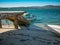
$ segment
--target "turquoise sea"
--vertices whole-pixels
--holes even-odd
[[[33,10],[28,10],[29,13],[36,16],[36,18],[35,22],[42,23],[51,24],[56,25],[60,25],[60,9],[42,9],[38,10],[34,9],[35,10],[31,9]]]
[[[22,10],[20,11],[25,11],[32,15],[34,15],[36,17],[36,21],[35,19],[32,23],[42,23],[55,25],[60,25],[60,9],[36,9],[30,8],[32,9],[18,9],[18,11]],[[16,11],[17,9],[16,10],[12,10],[12,11]],[[4,20],[3,24],[5,22]],[[11,11],[11,10],[10,9],[10,11]]]

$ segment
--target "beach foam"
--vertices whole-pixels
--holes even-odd
[[[59,33],[60,33],[60,26],[56,25],[48,25],[48,26]]]
[[[40,30],[47,30],[57,35],[58,36],[60,36],[60,26],[56,25],[44,24],[38,23],[33,24],[38,27],[43,28]],[[35,28],[36,28],[36,27],[35,26]]]

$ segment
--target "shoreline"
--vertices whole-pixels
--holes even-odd
[[[58,36],[60,36],[60,26],[59,25],[55,25],[45,24],[36,23],[38,24],[33,24],[37,26],[37,27],[41,27],[43,31],[44,30],[47,30],[57,35]]]
[[[47,25],[55,28],[59,28],[60,30],[60,26],[58,25],[49,25],[49,24]]]
[[[49,27],[53,29],[51,30],[54,30],[58,32],[59,34],[60,32],[60,26],[58,25],[50,25],[48,24]]]
[[[40,23],[35,23],[35,24],[33,24],[34,26],[32,26],[28,28],[36,28],[36,29],[39,29],[38,27],[45,29],[46,30],[52,31],[52,29],[57,31],[59,33],[60,33],[60,26],[59,25],[41,24]],[[0,29],[0,34],[1,32],[5,32],[5,29],[6,31],[13,30],[14,29],[14,25],[2,25],[3,28]],[[22,29],[19,27],[19,29]],[[51,29],[51,28],[53,28]]]

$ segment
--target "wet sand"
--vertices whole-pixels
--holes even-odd
[[[21,26],[23,28],[18,29],[14,29],[14,26],[12,26],[8,29],[6,28],[7,29],[0,29],[0,45],[60,45],[60,37],[56,35],[58,33],[59,36],[60,32],[60,27],[59,29],[60,26],[55,27],[57,26],[55,25],[46,25],[48,24],[45,25],[39,24],[35,24],[33,25],[28,28]],[[5,28],[5,27],[7,26],[3,27]],[[13,27],[13,28],[12,29],[12,27]],[[57,32],[57,33],[56,34],[56,32]]]

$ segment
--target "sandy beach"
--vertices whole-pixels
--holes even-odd
[[[60,36],[59,38],[60,34],[60,26],[54,25],[44,24],[46,25],[42,24],[35,24],[33,25],[28,28],[21,26],[23,28],[16,29],[15,30],[13,25],[7,26],[8,25],[4,26],[3,25],[3,29],[0,29],[0,45],[60,45]]]

